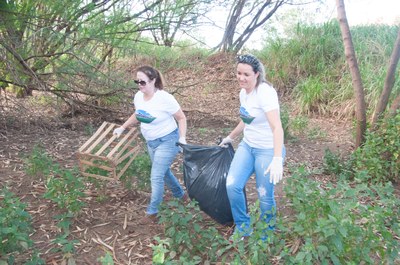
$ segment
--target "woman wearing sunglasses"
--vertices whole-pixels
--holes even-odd
[[[264,67],[260,61],[252,55],[242,55],[237,57],[236,74],[237,80],[241,89],[239,94],[240,102],[239,116],[241,120],[234,130],[220,142],[221,147],[233,142],[233,139],[243,132],[243,138],[238,147],[233,158],[227,177],[226,186],[235,225],[235,229],[231,240],[240,239],[251,234],[254,230],[250,225],[250,217],[248,213],[244,191],[245,186],[251,175],[255,173],[257,190],[261,213],[260,220],[263,225],[261,236],[261,240],[267,240],[269,230],[273,230],[275,226],[276,206],[274,195],[274,186],[282,179],[283,171],[283,161],[285,156],[284,137],[280,116],[280,108],[276,91],[266,80]]]
[[[179,151],[179,147],[175,143],[179,142],[186,145],[186,138],[187,123],[185,115],[176,99],[170,94],[164,90],[164,84],[162,76],[158,70],[149,66],[141,66],[136,71],[137,79],[133,81],[138,85],[139,90],[134,97],[134,101],[135,111],[121,127],[115,129],[113,133],[119,137],[127,127],[140,123],[141,132],[146,141],[149,154],[152,162],[151,173],[151,199],[146,211],[146,215],[140,221],[141,224],[150,224],[157,222],[157,214],[164,195],[164,184],[170,189],[174,197],[183,199],[186,201],[188,197],[179,182],[170,169],[171,165]]]

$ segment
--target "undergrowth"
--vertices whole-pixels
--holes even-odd
[[[338,21],[333,21],[318,25],[297,25],[289,38],[270,39],[262,50],[254,52],[265,64],[268,78],[278,90],[285,94],[291,94],[296,103],[296,111],[302,114],[336,115],[342,117],[349,117],[353,114],[354,98],[353,88],[350,74],[345,57],[343,44]],[[351,28],[354,47],[358,62],[365,94],[367,109],[373,109],[377,102],[382,90],[389,63],[389,59],[397,36],[398,27],[385,25],[369,25],[367,26],[356,26]],[[400,81],[397,77],[394,84],[392,96],[390,101],[399,93]]]

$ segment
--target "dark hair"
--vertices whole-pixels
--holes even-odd
[[[241,63],[243,64],[247,64],[251,66],[254,72],[255,73],[259,73],[258,77],[257,78],[257,82],[256,86],[257,86],[262,82],[266,82],[265,73],[265,69],[263,65],[260,60],[253,55],[249,54],[245,54],[247,55],[241,55],[237,56],[237,64]]]
[[[163,78],[160,72],[156,69],[150,66],[144,65],[145,66],[141,66],[135,70],[137,71],[135,72],[141,72],[145,74],[150,80],[154,80],[155,78],[155,87],[161,90],[164,89],[164,83]]]

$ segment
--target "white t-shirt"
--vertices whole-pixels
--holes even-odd
[[[265,113],[269,111],[277,109],[279,112],[279,103],[276,90],[271,86],[266,83],[262,83],[248,95],[245,89],[241,89],[240,94],[240,117],[245,124],[243,140],[250,146],[254,148],[259,148],[268,149],[273,148],[273,134]]]
[[[172,95],[167,92],[163,90],[157,90],[151,99],[147,101],[144,100],[144,94],[140,91],[137,92],[134,97],[135,113],[136,117],[141,123],[141,132],[143,136],[147,141],[156,139],[164,136],[172,132],[177,128],[177,124],[173,116],[180,109],[180,105]]]

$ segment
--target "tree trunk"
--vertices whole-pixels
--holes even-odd
[[[375,111],[372,121],[372,125],[375,130],[378,122],[386,108],[389,100],[390,95],[394,85],[396,69],[400,58],[400,28],[398,33],[391,56],[387,74],[385,80],[384,87],[377,105]]]
[[[230,12],[231,15],[227,23],[226,27],[221,44],[223,53],[224,52],[228,52],[231,47],[232,47],[233,39],[235,32],[237,26],[240,20],[240,17],[242,13],[242,11],[246,2],[246,0],[238,0],[236,3],[236,0],[231,13]]]
[[[357,121],[356,138],[356,148],[360,146],[364,143],[365,139],[366,125],[366,106],[363,86],[359,69],[355,53],[351,35],[345,11],[344,0],[336,0],[338,16],[338,18],[344,44],[344,48],[345,52],[346,60],[348,64],[352,79],[353,88],[356,102],[356,117]]]

